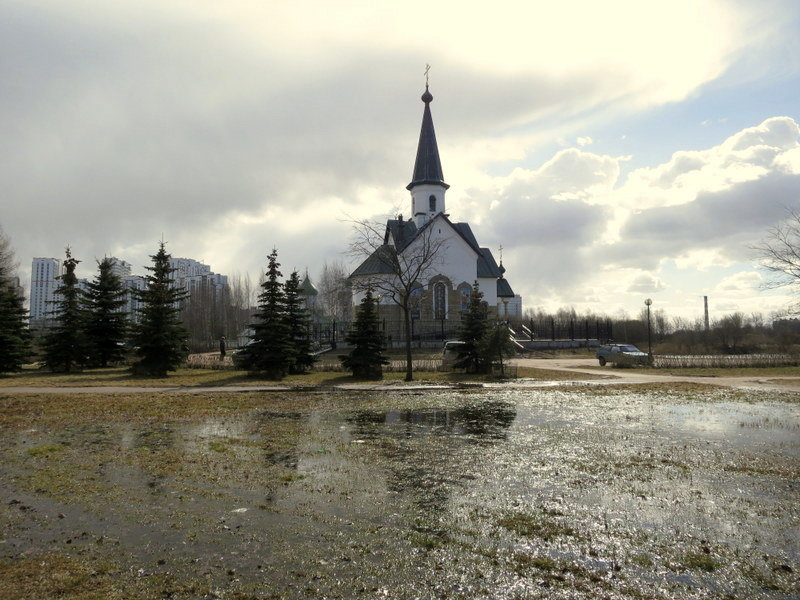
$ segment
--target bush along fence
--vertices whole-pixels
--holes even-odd
[[[461,325],[460,320],[446,319],[420,319],[414,318],[411,322],[411,335],[412,341],[416,347],[440,347],[444,341],[457,339]],[[336,348],[343,343],[346,335],[353,323],[344,321],[330,321],[332,322],[314,324],[312,330],[312,339],[321,346]],[[405,343],[405,336],[404,321],[396,319],[380,318],[381,329],[387,337],[387,346],[391,348],[399,347]]]
[[[730,368],[800,366],[800,355],[782,354],[742,354],[740,355],[654,355],[653,360],[653,366],[657,368]]]

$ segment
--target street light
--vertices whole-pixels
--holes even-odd
[[[651,318],[650,307],[652,304],[652,300],[649,298],[645,300],[645,304],[647,307],[647,315],[648,337],[648,356],[650,361],[652,361],[652,356],[651,329]]]

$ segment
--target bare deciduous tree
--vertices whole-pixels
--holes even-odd
[[[400,307],[404,321],[406,361],[406,381],[413,381],[412,364],[411,315],[413,307],[413,291],[420,286],[424,287],[435,273],[435,268],[441,261],[448,242],[447,238],[434,236],[434,227],[424,225],[404,247],[396,248],[390,236],[386,235],[386,226],[381,222],[366,220],[353,221],[354,238],[350,245],[349,253],[365,262],[351,277],[351,283],[354,291],[361,293],[371,289],[373,294],[391,302]],[[363,266],[363,274],[358,273]]]
[[[764,269],[770,272],[773,276],[764,285],[768,290],[786,286],[796,286],[800,281],[800,212],[787,208],[788,215],[786,219],[774,227],[769,229],[766,236],[759,244],[752,247],[755,251]]]
[[[319,280],[319,290],[318,305],[324,315],[339,322],[347,322],[351,320],[353,307],[352,298],[352,293],[348,279],[349,273],[344,263],[338,259],[330,263],[324,262]]]
[[[9,237],[5,233],[1,227],[0,230],[0,272],[6,277],[11,277],[15,272],[18,267]]]

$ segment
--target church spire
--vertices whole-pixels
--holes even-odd
[[[412,181],[407,187],[408,191],[419,185],[429,184],[438,185],[448,190],[449,185],[444,182],[442,169],[430,107],[433,96],[429,91],[427,81],[426,88],[421,98],[425,105],[418,147]]]

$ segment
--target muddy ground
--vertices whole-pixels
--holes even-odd
[[[0,598],[90,598],[366,598],[798,598],[800,594],[800,406],[795,395],[672,384],[631,387],[293,393],[289,392],[143,395],[0,395]]]

